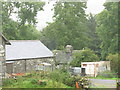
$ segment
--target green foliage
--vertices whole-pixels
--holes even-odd
[[[102,49],[101,54],[102,59],[104,60],[108,54],[109,53],[113,53],[113,54],[118,52],[118,3],[116,2],[108,2],[104,4],[105,8],[100,14],[98,14],[96,18],[98,27],[97,28],[97,32],[102,42],[101,41],[101,45],[100,48]]]
[[[49,73],[48,73],[49,74],[44,77],[46,78],[43,78],[39,75],[41,75],[41,72],[34,73],[34,72],[30,74],[30,73],[23,77],[24,76],[18,76],[16,79],[10,78],[4,80],[4,88],[74,88],[75,86],[75,82],[78,81],[82,81],[84,84],[85,79],[79,76],[71,76],[65,68],[60,68],[62,69],[57,69]],[[48,72],[44,72],[46,73]]]
[[[7,86],[12,84],[12,86],[15,82],[16,84],[16,80],[12,79],[4,79],[3,82],[3,86]]]
[[[86,3],[80,2],[79,3],[73,2],[69,2],[65,3],[67,2],[60,3],[62,2],[57,2],[57,4],[55,4],[54,11],[54,22],[48,25],[42,32],[41,42],[42,40],[43,42],[43,43],[51,49],[60,49],[64,47],[69,44],[71,44],[74,48],[75,49],[81,49],[86,46],[88,46],[89,40],[87,30],[88,30],[87,27],[87,20],[85,12],[84,8],[85,10],[86,6]]]
[[[64,68],[60,68],[62,69],[57,69],[54,71],[50,73],[50,78],[54,81],[56,81],[62,83],[71,87],[75,87],[75,79],[76,81],[75,77],[70,75],[70,73],[68,73],[68,71]],[[54,83],[53,82],[53,84],[54,84]]]
[[[28,25],[24,25],[26,26],[21,26],[19,32],[19,39],[24,40],[34,40],[39,39],[40,36],[40,32],[37,30],[36,29],[34,26]]]
[[[68,77],[64,80],[64,84],[69,85],[67,86],[75,87],[75,77]]]
[[[4,25],[3,26],[3,33],[5,36],[6,37],[8,38],[6,39],[13,40],[34,40],[39,39],[40,35],[40,32],[37,30],[36,29],[34,26],[30,25],[26,25],[19,27],[17,23],[15,21],[11,20]]]
[[[90,13],[88,17],[87,23],[88,29],[88,33],[89,33],[88,37],[90,38],[90,43],[88,47],[93,50],[95,51],[99,51],[100,54],[100,42],[101,42],[99,37],[98,36],[96,32],[97,23],[96,20],[96,16],[94,16]]]
[[[117,78],[117,74],[114,72],[109,71],[105,71],[100,73],[96,76],[98,77],[103,78]]]
[[[70,64],[71,66],[76,67],[80,67],[81,66],[81,62],[86,62],[99,61],[99,57],[93,52],[95,51],[93,51],[88,48],[87,48],[85,49],[84,49],[79,52],[75,52],[73,55],[73,60]]]
[[[36,18],[35,18],[37,14],[38,10],[39,11],[44,9],[42,8],[44,4],[43,2],[3,2],[2,5],[2,29],[3,33],[6,37],[7,39],[14,40],[19,40],[17,39],[22,40],[20,39],[24,40],[28,39],[30,40],[39,39],[40,35],[40,32],[36,30],[35,26],[34,26],[36,23]],[[17,15],[15,22],[11,17],[11,15]]]
[[[38,82],[38,80],[36,79],[30,79],[31,83],[33,84],[37,84]]]
[[[8,19],[8,20],[2,27],[3,31],[2,31],[5,36],[8,38],[6,39],[14,40],[19,38],[19,31],[17,27],[18,27],[18,24],[14,21],[10,19]]]
[[[64,69],[58,70],[58,69],[50,73],[50,79],[52,79],[54,81],[63,82],[64,79],[68,76],[69,78],[69,73],[63,70]],[[64,72],[63,73],[63,71],[64,71]]]
[[[110,54],[105,58],[110,61],[110,66],[112,71],[114,72],[118,72],[118,68],[119,64],[118,62],[120,62],[120,61],[117,60],[119,60],[118,57],[118,53],[114,54]]]
[[[44,2],[3,2],[2,4],[2,8],[3,12],[2,13],[3,17],[2,15],[3,19],[2,17],[4,25],[8,20],[12,14],[17,14],[18,15],[17,19],[20,25],[23,25],[27,23],[31,24],[35,24],[36,23],[36,19],[35,18],[37,14],[38,10],[39,11],[44,9],[42,8],[44,4]],[[15,9],[16,7],[16,11]]]
[[[40,84],[42,87],[47,85],[46,81],[42,81]]]

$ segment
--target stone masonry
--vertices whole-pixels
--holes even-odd
[[[23,73],[36,71],[36,67],[39,63],[40,64],[44,62],[49,63],[53,66],[52,68],[54,68],[54,61],[53,58],[44,58],[40,59],[35,59],[21,60],[16,60],[10,65],[13,65],[13,68],[7,68],[7,73],[9,73],[9,71],[13,71],[11,72],[13,73]],[[11,69],[12,69],[13,70],[11,70]]]

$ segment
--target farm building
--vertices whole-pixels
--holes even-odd
[[[79,53],[83,50],[74,50],[72,46],[70,45],[66,45],[65,49],[63,50],[54,50],[53,52],[55,56],[55,59],[57,68],[60,68],[64,65],[69,65],[70,63],[73,59],[73,54],[78,52]],[[68,66],[67,68],[70,69],[68,68],[72,68]]]
[[[6,69],[5,62],[5,45],[10,45],[10,42],[5,38],[3,34],[0,33],[0,76],[3,76],[4,78]]]
[[[86,74],[84,75],[96,77],[98,74],[98,73],[109,70],[110,72],[110,61],[101,61],[97,62],[81,62],[81,73]]]
[[[11,74],[12,73],[21,73],[30,72],[43,69],[44,68],[48,66],[51,71],[53,69],[54,61],[54,56],[52,52],[43,44],[38,40],[10,40],[11,45],[10,46],[6,46],[6,63],[7,73]]]
[[[5,60],[5,45],[10,45],[9,41],[0,33],[0,86],[2,85],[1,81],[2,83],[2,78],[6,77],[5,76],[6,69]]]
[[[67,45],[65,48],[65,50],[54,50],[53,52],[55,55],[56,56],[55,59],[58,65],[60,66],[64,64],[69,64],[73,59],[72,57],[72,53],[74,53],[73,47],[71,45]]]

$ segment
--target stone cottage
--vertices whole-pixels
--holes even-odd
[[[2,84],[2,78],[6,77],[5,76],[6,69],[5,60],[5,45],[10,45],[9,41],[3,36],[4,35],[0,33],[0,87]]]
[[[6,63],[7,73],[11,74],[12,73],[21,73],[30,72],[38,70],[42,70],[40,69],[48,65],[52,71],[54,64],[54,56],[52,52],[43,44],[38,40],[10,40],[11,45],[10,46],[6,46]],[[43,64],[44,63],[46,64]]]
[[[79,52],[81,52],[81,50],[74,50],[72,45],[66,45],[66,46],[64,50],[54,50],[53,52],[55,56],[55,60],[57,68],[59,68],[63,66],[63,65],[67,65],[69,69],[71,67],[68,66],[73,59],[73,54]]]
[[[53,52],[55,56],[55,60],[57,65],[62,66],[60,65],[68,64],[73,60],[72,55],[73,51],[73,47],[71,45],[67,45],[65,48],[65,50],[54,50]]]

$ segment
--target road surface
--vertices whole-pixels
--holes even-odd
[[[116,88],[116,80],[112,80],[98,79],[89,79],[91,83],[91,87],[94,88]]]

